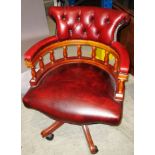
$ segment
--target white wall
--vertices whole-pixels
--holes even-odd
[[[21,28],[22,40],[26,40],[34,38],[40,38],[40,37],[49,35],[49,31],[46,18],[44,5],[43,0],[22,0],[21,3]]]

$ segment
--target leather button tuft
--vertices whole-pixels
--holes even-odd
[[[90,20],[91,23],[94,22],[94,16],[92,16],[91,15]]]
[[[80,16],[76,16],[78,17],[76,18],[79,23],[80,21]]]
[[[87,33],[86,28],[83,29],[83,30],[84,35],[85,34]]]
[[[64,15],[63,14],[61,18],[63,18],[61,19],[65,21],[66,20],[66,16]]]
[[[72,36],[73,30],[71,28],[69,31],[70,36]]]
[[[97,37],[100,33],[99,30],[97,30],[96,33]]]
[[[105,17],[105,23],[108,24],[110,23],[110,20],[108,16],[106,19]]]

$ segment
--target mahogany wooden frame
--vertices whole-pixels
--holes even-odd
[[[55,121],[52,125],[42,131],[41,134],[43,138],[48,136],[49,134],[53,133],[53,132],[64,124],[64,122]]]
[[[120,58],[118,53],[112,48],[102,43],[97,42],[88,40],[64,40],[66,41],[57,42],[46,46],[40,49],[31,60],[25,60],[25,62],[26,66],[31,68],[31,72],[32,78],[30,81],[30,85],[33,87],[38,85],[40,80],[46,73],[49,69],[55,69],[55,68],[65,64],[74,63],[86,63],[97,66],[98,67],[104,70],[110,74],[115,79],[116,85],[115,96],[115,100],[119,101],[123,101],[124,95],[124,81],[128,79],[128,74],[124,74],[119,72],[120,64]],[[91,57],[88,57],[82,56],[82,52],[81,47],[85,45],[92,46]],[[77,46],[77,56],[73,56],[69,57],[67,47],[72,45]],[[96,58],[96,50],[97,48],[104,49],[105,51],[105,55],[104,60],[100,60]],[[54,56],[55,49],[59,48],[63,48],[63,58],[59,59],[56,60]],[[46,64],[44,64],[43,59],[44,56],[49,53],[50,53],[50,62]],[[115,62],[113,66],[109,63],[109,54],[113,55],[115,59]],[[39,62],[39,69],[37,72],[35,67],[38,62]]]

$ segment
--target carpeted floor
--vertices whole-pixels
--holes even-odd
[[[45,128],[49,126],[54,121],[39,112],[25,108],[22,103],[22,155],[90,155],[90,153],[81,127],[69,124],[65,124],[54,133],[55,136],[53,141],[48,141],[40,136],[40,132]],[[129,75],[129,80],[126,84],[126,91],[124,105],[123,119],[121,125],[117,127],[105,125],[93,125],[89,126],[95,145],[97,145],[99,150],[98,155],[134,155],[133,148],[133,136],[134,132],[133,127],[133,108],[134,108],[133,104],[134,98],[133,94],[134,82],[133,76]],[[22,96],[27,90],[29,86],[30,73],[31,72],[27,71],[22,73]]]

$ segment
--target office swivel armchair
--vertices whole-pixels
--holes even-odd
[[[117,41],[117,33],[120,28],[129,22],[129,18],[128,15],[120,11],[113,10],[94,7],[49,7],[49,16],[56,21],[57,29],[56,35],[48,37],[32,46],[28,51],[26,51],[24,56],[27,67],[31,68],[32,79],[30,81],[30,88],[23,98],[23,102],[25,106],[39,111],[56,121],[53,124],[41,132],[42,137],[46,137],[49,141],[53,139],[53,132],[65,123],[68,123],[82,126],[91,154],[97,153],[98,149],[94,144],[89,131],[88,125],[100,123],[100,124],[115,125],[119,125],[122,117],[122,110],[125,90],[124,83],[128,79],[129,61],[128,53],[123,45]],[[98,49],[104,52],[104,59],[99,59],[96,55]],[[62,55],[58,58],[56,55],[58,51],[57,49],[62,49]],[[45,64],[44,59],[45,56],[49,56],[49,62]],[[71,47],[75,47],[71,49],[76,50],[76,54],[73,55],[71,50],[68,49]],[[84,47],[90,47],[87,56]],[[113,58],[113,63],[110,63],[111,59],[110,60],[111,55]],[[36,68],[37,64],[39,64],[39,68]]]

